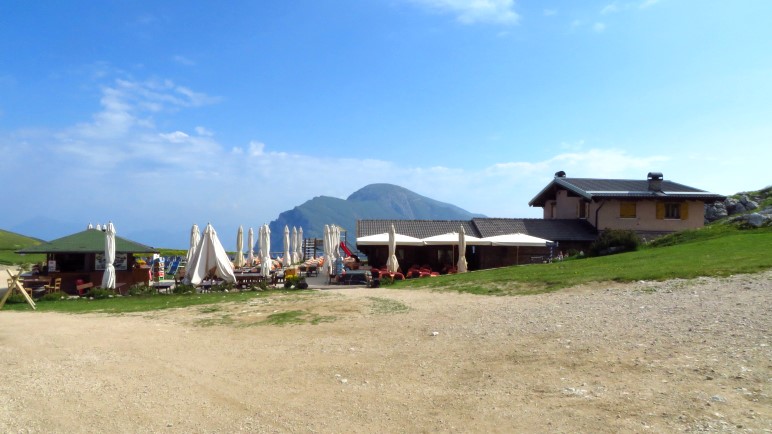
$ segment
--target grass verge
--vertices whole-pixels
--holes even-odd
[[[634,252],[608,256],[534,265],[518,266],[424,279],[412,279],[394,283],[393,288],[425,288],[444,291],[455,291],[485,295],[522,295],[554,291],[559,289],[582,284],[606,281],[627,282],[641,280],[652,280],[659,281],[676,278],[694,278],[700,276],[722,276],[763,271],[772,268],[772,228],[764,228],[749,230],[739,230],[730,226],[718,225],[673,235],[679,239],[672,243],[666,239],[661,242]]]

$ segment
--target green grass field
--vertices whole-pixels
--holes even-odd
[[[675,278],[692,278],[700,276],[723,276],[742,273],[752,273],[772,268],[772,228],[741,230],[729,225],[713,225],[698,230],[683,232],[663,238],[656,244],[642,248],[638,251],[609,256],[571,260],[546,264],[518,266],[426,279],[415,279],[394,283],[395,288],[428,288],[433,290],[458,291],[479,294],[512,295],[545,292],[586,283],[608,281],[627,282],[641,280],[663,280]]]

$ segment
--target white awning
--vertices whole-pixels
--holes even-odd
[[[388,246],[389,242],[389,236],[388,232],[357,238],[356,245],[369,246],[377,245]],[[396,245],[421,246],[425,243],[420,239],[400,234],[396,234]],[[456,244],[458,240],[456,236]]]

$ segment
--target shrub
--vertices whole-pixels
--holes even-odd
[[[641,243],[641,240],[635,232],[630,230],[604,230],[597,240],[590,245],[589,256],[600,256],[637,250]]]
[[[294,286],[295,287],[297,288],[299,283],[301,280],[300,276],[286,276],[284,280],[284,288],[288,289]]]
[[[175,294],[191,294],[196,293],[196,289],[195,286],[188,284],[178,284],[173,288],[172,292]]]
[[[128,290],[128,295],[134,296],[149,295],[153,295],[157,292],[154,287],[140,284],[132,285]]]
[[[115,292],[114,290],[96,287],[91,289],[87,295],[91,298],[98,299],[104,299],[109,298],[115,296]]]
[[[14,293],[7,298],[6,303],[9,304],[22,304],[27,303],[26,299],[20,294],[16,293]]]
[[[41,296],[37,301],[58,301],[64,299],[68,299],[69,295],[61,291],[59,291],[55,292],[47,293]]]

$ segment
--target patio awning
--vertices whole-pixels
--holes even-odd
[[[502,246],[545,247],[553,243],[552,241],[524,234],[520,233],[516,233],[512,234],[506,234],[482,238],[483,241],[487,241],[494,246]]]
[[[459,232],[451,232],[447,233],[425,238],[422,239],[425,245],[457,245],[459,242]],[[490,241],[480,238],[468,235],[465,235],[465,240],[467,245],[491,245]]]
[[[363,246],[388,246],[389,242],[389,235],[387,231],[386,233],[378,234],[357,238],[356,244]],[[406,235],[396,234],[396,244],[404,246],[421,246],[425,243],[420,239]],[[458,239],[456,237],[456,244]]]

